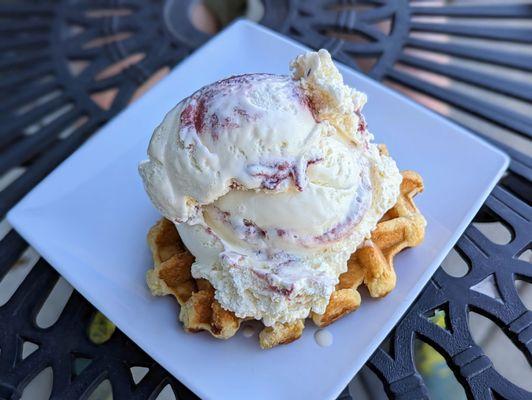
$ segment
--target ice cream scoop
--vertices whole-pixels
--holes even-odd
[[[361,113],[366,96],[345,85],[328,52],[322,50],[297,57],[291,65],[292,76],[253,74],[230,77],[206,86],[182,101],[168,114],[154,133],[148,150],[149,160],[142,162],[139,168],[147,191],[154,204],[165,217],[174,222],[184,243],[196,258],[191,270],[194,277],[208,279],[215,288],[215,297],[224,308],[233,311],[238,317],[260,319],[267,325],[305,318],[310,312],[323,313],[340,274],[345,271],[348,258],[371,232],[385,212],[394,205],[399,194],[401,177],[393,159],[379,153]]]

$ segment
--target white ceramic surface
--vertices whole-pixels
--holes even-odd
[[[229,341],[218,341],[205,334],[185,334],[177,322],[178,306],[171,297],[153,298],[144,283],[145,270],[152,264],[145,238],[148,228],[159,218],[143,189],[137,170],[138,162],[143,159],[151,133],[167,111],[181,99],[205,84],[226,76],[250,72],[287,73],[288,61],[307,48],[247,21],[238,21],[182,62],[161,82],[104,127],[20,202],[8,215],[9,222],[83,295],[149,354],[197,394],[206,399],[327,399],[336,397],[372,353],[416,297],[481,205],[507,166],[508,158],[502,153],[462,129],[375,82],[345,67],[340,68],[347,83],[367,93],[369,100],[364,113],[377,141],[385,142],[401,169],[414,169],[424,177],[426,190],[416,199],[428,222],[425,242],[420,246],[402,253],[396,258],[397,288],[384,299],[374,300],[364,296],[361,309],[326,328],[332,333],[333,343],[330,347],[319,346],[314,339],[315,329],[309,321],[302,338],[292,344],[265,351],[259,349],[256,333],[248,338],[241,331]]]

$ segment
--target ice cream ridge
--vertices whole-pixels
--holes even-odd
[[[291,76],[260,74],[234,76],[203,87],[173,108],[155,130],[148,149],[149,159],[141,163],[139,169],[147,192],[160,213],[175,225],[182,241],[195,258],[191,268],[192,277],[206,279],[214,288],[214,297],[223,309],[233,312],[239,318],[260,320],[267,326],[305,319],[310,313],[323,314],[341,274],[347,271],[347,260],[371,234],[382,217],[398,201],[402,177],[393,159],[379,150],[367,128],[362,112],[367,96],[344,84],[343,79],[326,50],[299,55],[290,65]]]

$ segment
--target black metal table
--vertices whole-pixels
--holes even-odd
[[[532,53],[519,49],[532,43],[532,28],[520,22],[532,19],[532,6],[529,2],[491,1],[464,2],[387,0],[341,1],[264,0],[264,15],[259,22],[315,48],[327,47],[335,58],[399,90],[474,131],[509,153],[512,164],[475,218],[475,223],[500,222],[512,232],[508,244],[495,243],[474,224],[470,225],[454,249],[469,266],[462,277],[452,276],[440,268],[389,337],[388,344],[375,351],[367,365],[380,378],[388,395],[395,398],[428,398],[427,388],[413,361],[414,337],[430,345],[442,354],[469,397],[479,399],[499,398],[532,399],[532,395],[501,376],[471,336],[468,325],[468,313],[474,310],[495,322],[532,364],[532,314],[521,301],[515,285],[516,278],[532,284],[532,268],[526,260],[531,250],[532,163],[529,144],[532,131]],[[0,214],[2,218],[15,203],[92,134],[158,78],[210,37],[192,26],[185,11],[193,0],[27,0],[0,2]],[[44,368],[53,368],[52,398],[86,398],[105,378],[111,382],[115,398],[135,399],[154,398],[169,383],[179,399],[195,398],[191,392],[171,376],[118,330],[102,345],[90,340],[86,330],[96,311],[75,291],[55,324],[44,329],[35,322],[39,310],[60,277],[43,259],[39,260],[9,300],[0,307],[0,398],[18,399],[26,385]],[[0,236],[0,279],[14,269],[28,247],[25,241],[2,221]],[[129,368],[136,366],[149,369],[140,382],[134,382]],[[40,347],[23,359],[22,350],[25,343],[34,343]],[[434,323],[433,314],[444,315],[445,325]],[[492,286],[491,292],[480,289],[487,282]]]

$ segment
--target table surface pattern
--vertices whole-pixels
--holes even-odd
[[[386,341],[373,355],[367,365],[382,382],[387,395],[393,398],[428,398],[430,392],[414,361],[415,343],[420,341],[431,346],[444,357],[468,397],[478,399],[530,399],[532,394],[501,375],[470,333],[469,313],[478,313],[494,322],[532,364],[532,314],[521,299],[520,285],[532,283],[531,255],[532,142],[532,1],[412,1],[400,0],[330,1],[264,0],[260,23],[314,48],[327,47],[333,57],[400,91],[471,130],[505,150],[511,157],[511,166],[457,244],[445,269],[440,268]],[[86,332],[101,320],[95,310],[75,291],[65,299],[66,305],[53,325],[43,327],[39,322],[40,310],[61,283],[58,274],[42,259],[4,222],[5,213],[23,196],[102,125],[149,88],[175,65],[211,36],[195,28],[184,11],[194,0],[50,0],[35,2],[26,0],[0,3],[0,230],[0,291],[5,280],[18,278],[21,282],[11,296],[0,297],[0,398],[17,399],[40,372],[50,367],[53,373],[52,398],[87,399],[104,380],[110,382],[114,399],[153,399],[168,386],[180,400],[196,397],[118,330],[101,341]],[[486,225],[510,232],[504,244],[494,239]],[[143,369],[142,378],[132,373],[132,368]],[[461,274],[456,273],[459,264],[465,266]],[[441,316],[443,323],[435,323],[435,315]],[[347,389],[341,397],[350,398]]]

